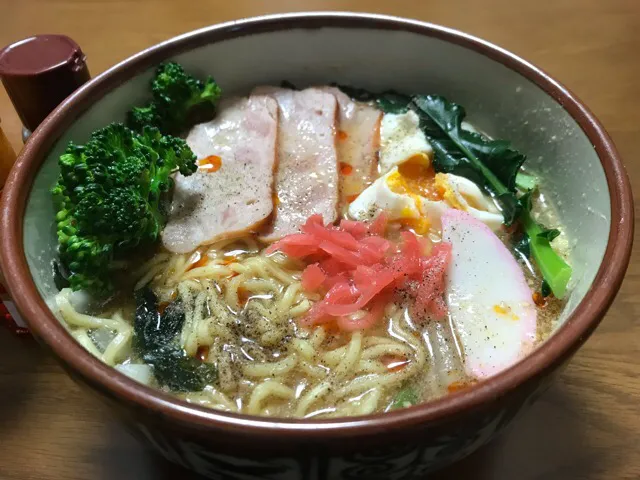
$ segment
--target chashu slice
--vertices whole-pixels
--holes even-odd
[[[300,91],[271,87],[258,87],[253,92],[257,94],[268,94],[278,102],[279,110],[278,153],[278,165],[275,184],[276,198],[274,221],[262,237],[263,241],[271,242],[293,233],[299,232],[300,227],[312,214],[321,214],[325,222],[334,222],[337,217],[338,189],[338,170],[335,138],[336,126],[337,104],[335,96],[316,88],[310,88]]]
[[[257,230],[267,221],[273,210],[273,189],[276,160],[276,148],[278,124],[278,104],[272,97],[261,95],[254,95],[248,98],[230,99],[221,103],[216,118],[209,122],[196,125],[189,133],[186,141],[199,160],[200,169],[191,176],[176,175],[173,199],[168,221],[162,235],[163,246],[174,253],[187,253],[201,245],[240,236]]]
[[[380,110],[370,105],[354,101],[337,87],[320,87],[323,91],[333,94],[337,100],[339,108],[337,140],[336,139],[338,158],[340,165],[340,195],[339,208],[341,209],[349,203],[376,179],[378,175],[378,154],[380,147],[380,127],[383,114]]]

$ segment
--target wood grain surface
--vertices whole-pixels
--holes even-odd
[[[289,0],[216,2],[212,0],[173,1],[123,0],[0,0],[0,46],[36,33],[65,33],[75,39],[87,54],[89,66],[94,75],[143,48],[180,33],[222,21],[261,14],[305,10],[339,10],[366,11],[412,17],[460,29],[503,46],[548,71],[582,98],[608,129],[623,156],[636,193],[640,185],[640,0],[562,0],[544,1],[492,0],[393,0],[315,0],[297,1]],[[560,480],[639,479],[640,471],[640,256],[635,254],[621,292],[601,326],[547,394],[503,436],[467,460],[431,478],[439,479]],[[169,465],[134,441],[97,400],[71,382],[58,365],[31,340],[18,338],[0,329],[0,480],[132,480],[192,478],[191,474]],[[4,91],[0,88],[0,115],[2,126],[17,151],[21,147],[19,122]]]

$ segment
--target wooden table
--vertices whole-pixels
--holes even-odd
[[[566,84],[589,105],[610,131],[626,162],[635,190],[640,188],[640,1],[636,0],[577,0],[529,1],[503,0],[394,1],[278,0],[235,0],[231,2],[155,0],[0,0],[0,46],[35,33],[66,33],[77,41],[87,55],[90,68],[94,75],[143,48],[180,33],[214,23],[254,15],[306,9],[368,11],[412,17],[457,28],[499,44],[532,61]],[[604,322],[548,393],[506,434],[470,458],[435,477],[439,478],[526,480],[540,479],[551,480],[640,479],[640,276],[640,256],[634,255],[623,288]],[[29,339],[20,339],[0,330],[0,480],[133,480],[191,478],[190,474],[169,465],[134,441],[95,398],[73,385],[57,364]],[[4,91],[0,88],[0,115],[3,127],[16,149],[20,148],[20,124]]]

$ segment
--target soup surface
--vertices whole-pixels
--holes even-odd
[[[571,270],[566,262],[568,242],[560,230],[542,227],[559,223],[539,190],[539,179],[521,169],[525,157],[504,141],[496,141],[464,121],[464,109],[438,96],[406,96],[392,92],[379,95],[343,87],[324,86],[304,89],[259,87],[246,97],[221,100],[213,117],[186,130],[186,143],[196,159],[194,168],[171,172],[170,188],[162,190],[156,241],[112,242],[108,281],[90,278],[69,247],[58,216],[61,268],[70,284],[55,297],[59,313],[72,335],[96,357],[140,382],[157,387],[193,403],[226,411],[278,417],[316,418],[361,415],[407,407],[462,390],[515,364],[551,333],[562,307]],[[67,180],[62,157],[60,186]],[[90,229],[74,216],[73,227]]]

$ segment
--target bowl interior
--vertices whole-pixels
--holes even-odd
[[[230,39],[209,43],[199,40],[200,46],[183,48],[183,52],[170,57],[198,75],[213,75],[227,94],[245,93],[254,86],[262,84],[279,84],[284,78],[300,86],[336,82],[358,86],[377,91],[392,89],[402,92],[439,93],[464,106],[472,123],[492,136],[510,140],[529,157],[525,165],[542,177],[544,194],[555,206],[571,245],[571,260],[574,270],[573,289],[560,323],[576,308],[591,285],[602,260],[609,235],[611,204],[603,168],[590,141],[577,123],[558,102],[533,82],[519,73],[471,48],[407,30],[338,27],[304,28],[231,35]],[[125,73],[126,79],[80,114],[52,148],[38,173],[29,197],[24,220],[24,248],[30,270],[40,294],[48,301],[57,291],[53,282],[51,263],[56,251],[53,205],[49,191],[55,182],[58,171],[57,160],[69,141],[83,143],[92,131],[114,121],[122,121],[128,108],[145,101],[153,67],[141,73]]]

